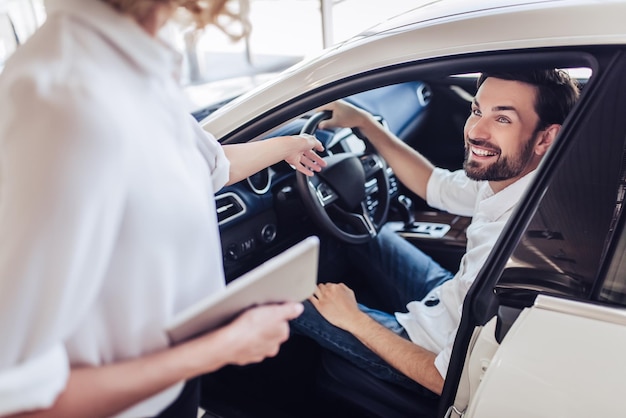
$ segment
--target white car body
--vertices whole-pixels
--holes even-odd
[[[505,416],[515,418],[540,417],[587,417],[620,416],[622,408],[616,402],[623,394],[623,377],[626,372],[626,362],[615,362],[623,356],[626,345],[626,311],[548,297],[539,296],[533,307],[524,311],[516,321],[492,359],[475,358],[470,361],[481,362],[486,371],[474,395],[473,400],[464,416],[468,418]]]
[[[474,2],[462,0],[439,0],[425,5],[380,25],[326,51],[320,55],[295,65],[268,82],[224,106],[202,122],[205,129],[220,138],[239,127],[244,122],[256,118],[264,112],[307,92],[350,76],[406,62],[485,51],[508,50],[521,48],[578,45],[626,44],[626,28],[622,19],[626,14],[626,4],[622,1],[529,1],[483,0]],[[336,59],[341,54],[342,60]]]
[[[247,124],[293,100],[350,77],[409,62],[494,51],[590,45],[626,45],[626,1],[561,0],[545,1],[490,1],[443,0],[434,1],[379,25],[283,72],[270,81],[225,105],[202,121],[202,127],[218,138],[227,138]],[[582,418],[624,415],[621,399],[626,368],[626,310],[540,295],[532,307],[526,308],[515,322],[492,358],[473,358],[469,361],[483,370],[474,379],[471,399],[464,416],[480,418],[492,417],[523,418],[555,417]]]

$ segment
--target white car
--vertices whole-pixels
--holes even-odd
[[[226,276],[229,281],[308,235],[319,235],[323,241],[320,278],[331,280],[352,277],[359,298],[358,266],[350,265],[337,256],[346,245],[368,241],[384,223],[395,222],[401,235],[454,272],[465,249],[465,229],[470,219],[436,211],[406,189],[366,140],[349,130],[315,130],[321,116],[314,109],[341,97],[376,115],[389,129],[440,167],[460,169],[464,155],[462,130],[475,89],[476,74],[486,70],[540,66],[565,69],[578,79],[584,91],[521,203],[505,229],[467,296],[442,396],[432,406],[432,416],[497,417],[613,417],[625,415],[620,402],[626,370],[626,216],[623,212],[626,186],[626,1],[560,0],[547,1],[444,0],[432,2],[382,24],[293,67],[258,88],[222,106],[200,123],[224,143],[235,143],[312,130],[326,146],[325,158],[356,155],[365,167],[365,179],[345,174],[336,179],[315,177],[311,186],[284,162],[218,192],[217,198]],[[252,367],[229,367],[203,378],[202,404],[208,417],[396,417],[411,416],[411,398],[391,385],[381,385],[378,397],[363,397],[358,388],[369,376],[345,363],[346,375],[330,374],[340,360],[299,338],[290,338],[277,357]],[[345,209],[335,199],[356,180],[356,186],[364,190],[360,204]],[[365,304],[385,306],[373,298]]]

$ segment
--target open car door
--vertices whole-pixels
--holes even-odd
[[[507,226],[465,301],[462,322],[457,336],[440,408],[440,416],[489,417],[555,417],[622,416],[624,411],[620,401],[626,367],[623,357],[626,352],[626,220],[623,208],[626,185],[626,60],[621,51],[609,51],[593,65],[594,75],[586,86],[580,101],[540,168],[534,184]]]

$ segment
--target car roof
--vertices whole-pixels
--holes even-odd
[[[410,11],[384,22],[291,67],[272,80],[245,94],[219,109],[202,122],[203,127],[219,138],[234,130],[243,122],[251,120],[266,111],[303,93],[347,77],[380,68],[419,60],[480,52],[522,49],[540,47],[559,47],[579,45],[599,45],[626,44],[626,26],[623,18],[626,14],[626,0],[563,0],[529,1],[485,0],[471,2],[466,0],[439,0],[423,4]],[[235,107],[235,117],[222,117]]]
[[[536,8],[540,7],[542,3],[546,4],[558,2],[559,3],[589,3],[587,2],[576,2],[560,0],[434,0],[432,1],[423,1],[413,9],[378,24],[370,29],[375,32],[383,32],[387,30],[394,29],[409,25],[419,25],[464,15],[465,17],[486,14],[493,14],[497,9],[526,8]]]

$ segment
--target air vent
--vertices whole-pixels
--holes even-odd
[[[216,207],[218,219],[218,225],[221,225],[234,219],[242,215],[246,212],[246,208],[239,196],[230,192],[216,196]]]
[[[265,193],[270,189],[272,176],[270,168],[266,168],[247,178],[247,181],[251,189],[257,194],[261,195]]]
[[[417,96],[419,102],[421,106],[426,106],[430,101],[432,97],[432,92],[429,86],[425,84],[420,84],[416,91]]]

